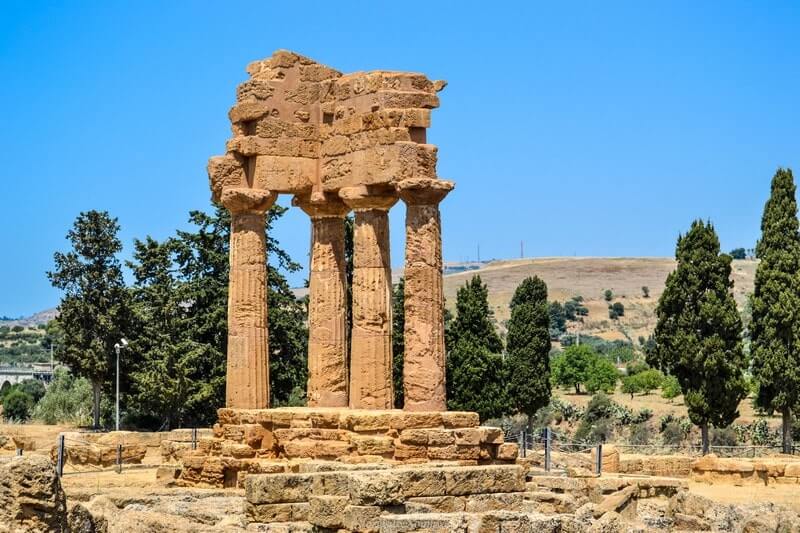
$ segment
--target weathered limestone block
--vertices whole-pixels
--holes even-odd
[[[394,452],[394,439],[389,437],[371,436],[359,436],[357,435],[352,437],[352,443],[354,444],[356,451],[359,455],[392,455]]]
[[[309,503],[289,503],[267,504],[254,504],[247,502],[245,509],[249,522],[256,523],[291,522],[307,521],[309,513]]]
[[[502,466],[493,466],[461,467],[451,467],[445,468],[447,494],[457,496],[471,494],[521,492],[525,490],[525,479],[523,467],[514,465]]]
[[[228,345],[226,383],[226,406],[244,408],[267,408],[269,400],[269,374],[266,275],[265,213],[274,202],[276,196],[268,191],[243,188],[227,188],[222,191],[221,202],[231,213],[230,275],[228,309]]]
[[[246,499],[251,504],[293,503],[308,501],[308,495],[312,493],[314,478],[314,474],[267,474],[248,476],[245,483]]]
[[[16,457],[5,463],[0,463],[0,529],[8,528],[8,531],[22,531],[40,533],[55,531],[65,531],[67,526],[67,513],[65,496],[57,478],[52,464],[47,457],[32,456]]]
[[[325,528],[340,528],[344,527],[344,521],[345,509],[349,503],[349,498],[345,496],[315,496],[311,495],[309,499],[308,521],[313,525]]]
[[[405,511],[410,514],[423,513],[447,513],[464,512],[466,508],[466,499],[463,497],[449,496],[429,496],[425,497],[416,497],[408,498],[405,504]]]
[[[354,505],[398,505],[404,502],[404,493],[401,479],[395,472],[390,471],[355,472],[350,475],[350,502]]]
[[[380,525],[380,517],[383,512],[381,507],[375,506],[347,505],[344,510],[343,524],[345,529],[356,532],[363,533],[378,533]]]
[[[518,456],[519,452],[519,445],[515,443],[504,443],[499,445],[496,453],[496,457],[498,460],[511,461],[515,460]]]
[[[400,533],[421,531],[426,532],[461,532],[466,533],[468,522],[468,515],[461,513],[420,513],[418,514],[384,515],[380,517],[379,526],[380,533]],[[490,529],[484,531],[495,531]]]
[[[466,497],[465,506],[466,512],[475,513],[481,513],[489,511],[501,510],[516,511],[521,510],[523,501],[523,493],[514,493],[475,494]]]
[[[405,498],[416,497],[441,496],[447,494],[445,472],[438,468],[406,468],[393,471],[399,476]]]

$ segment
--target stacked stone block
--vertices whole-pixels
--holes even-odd
[[[297,470],[303,463],[325,461],[335,464],[357,464],[452,463],[464,465],[475,465],[483,463],[514,463],[519,450],[516,444],[504,443],[500,428],[480,427],[477,414],[464,412],[408,412],[397,410],[359,410],[324,408],[283,408],[264,410],[243,410],[226,408],[218,410],[219,423],[214,426],[214,438],[201,439],[197,449],[183,452],[180,482],[187,485],[237,486],[248,473],[275,473]]]
[[[480,513],[500,509],[520,511],[525,483],[524,468],[517,466],[476,466],[472,467],[444,467],[398,468],[383,470],[322,472],[307,474],[261,475],[249,476],[246,482],[246,510],[250,523],[307,522],[316,527],[362,532],[383,530],[382,519],[387,516],[419,512],[437,512],[444,502],[457,511]]]

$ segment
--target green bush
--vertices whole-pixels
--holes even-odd
[[[676,377],[670,375],[665,377],[664,378],[661,385],[662,397],[666,399],[673,399],[681,394],[681,388],[679,383]]]
[[[91,422],[92,402],[92,391],[90,383],[84,378],[76,378],[65,369],[57,369],[52,383],[44,395],[35,406],[32,417],[47,424],[67,423],[77,425],[87,425]]]
[[[612,440],[614,431],[614,424],[612,420],[608,418],[603,418],[592,421],[584,419],[579,426],[574,436],[574,440],[588,444],[595,444],[605,442]]]
[[[29,420],[33,406],[33,400],[30,395],[17,388],[13,388],[11,392],[7,393],[3,400],[3,415],[7,420],[22,421]]]
[[[19,389],[31,397],[34,404],[42,398],[46,392],[46,387],[41,381],[34,379],[26,379],[18,385]]]
[[[624,316],[625,312],[625,310],[624,305],[620,302],[616,302],[612,304],[612,309],[617,316],[620,317]]]
[[[613,298],[613,291],[609,289],[606,289],[604,292],[604,297],[605,301],[610,302]]]
[[[590,363],[585,384],[588,392],[593,393],[600,391],[607,393],[614,393],[619,376],[617,369],[609,360],[603,357],[595,357]]]

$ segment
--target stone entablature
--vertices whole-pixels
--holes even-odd
[[[401,199],[407,204],[406,227],[404,409],[411,411],[433,411],[446,409],[440,203],[455,186],[436,175],[437,148],[425,142],[432,109],[439,106],[438,92],[447,84],[416,73],[379,71],[345,74],[289,51],[277,51],[269,58],[247,66],[251,78],[239,86],[236,103],[229,113],[233,133],[224,156],[210,158],[208,168],[213,199],[229,209],[232,221],[226,406],[234,408],[269,408],[269,362],[266,263],[265,214],[280,193],[293,194],[293,204],[302,208],[312,219],[312,233],[309,299],[309,376],[307,392],[308,406],[362,409],[389,409],[393,408],[391,278],[388,211]],[[355,213],[352,335],[346,330],[346,293],[343,219],[351,210]]]

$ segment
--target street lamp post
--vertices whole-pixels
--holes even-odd
[[[115,428],[118,432],[120,427],[119,408],[120,363],[120,351],[128,346],[128,342],[126,339],[122,338],[120,343],[115,344],[116,360],[116,389],[115,412]]]

